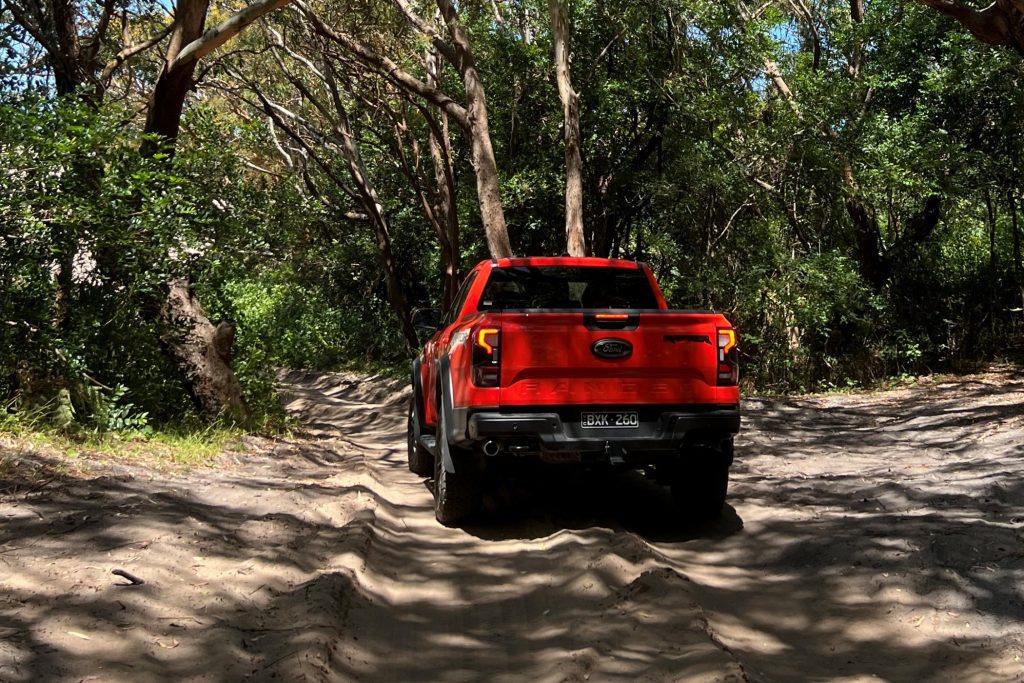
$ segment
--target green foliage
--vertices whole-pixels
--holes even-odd
[[[145,411],[139,412],[135,405],[126,400],[127,388],[120,384],[110,390],[92,385],[76,385],[78,400],[84,407],[88,416],[85,425],[99,432],[116,432],[144,430],[148,427],[148,415]]]
[[[203,282],[215,307],[224,279],[240,277],[281,247],[274,230],[276,193],[252,193],[250,184],[240,182],[238,157],[224,153],[214,136],[225,132],[199,110],[194,116],[195,146],[184,146],[172,160],[164,154],[148,160],[137,153],[139,140],[123,133],[124,110],[112,106],[97,111],[74,102],[47,103],[29,100],[0,108],[0,166],[7,170],[0,178],[0,211],[6,230],[0,241],[0,277],[5,295],[0,302],[0,391],[16,398],[11,408],[30,412],[33,406],[49,406],[54,425],[112,432],[146,427],[151,419],[161,423],[189,420],[192,411],[177,371],[160,340],[167,332],[157,315],[168,280],[184,275]],[[247,367],[243,379],[254,403],[265,413],[280,413],[272,387],[273,366]],[[241,358],[264,357],[261,339],[249,336]],[[221,299],[219,308],[207,308],[214,321],[231,307]]]
[[[915,2],[872,1],[864,24],[853,22],[847,1],[810,2],[813,18],[794,13],[795,3],[746,4],[761,13],[743,19],[733,3],[668,0],[571,2],[573,83],[580,96],[587,240],[601,255],[648,260],[674,307],[712,307],[726,313],[741,330],[745,382],[757,390],[784,391],[844,387],[981,360],[1006,352],[1007,339],[1023,339],[1020,213],[1024,148],[1024,67],[1017,55],[983,46],[952,22]],[[20,418],[96,434],[188,423],[196,417],[179,372],[167,355],[159,309],[168,280],[188,276],[212,321],[231,320],[237,327],[232,363],[260,420],[281,421],[274,376],[279,367],[327,369],[353,364],[404,367],[407,360],[387,296],[375,238],[338,150],[336,125],[311,100],[333,96],[308,65],[267,49],[265,33],[249,31],[229,69],[214,68],[188,112],[175,155],[141,156],[132,84],[100,106],[27,95],[40,85],[18,80],[7,62],[0,67],[0,395]],[[552,72],[547,2],[499,3],[504,18],[496,22],[491,3],[459,3],[484,84],[512,245],[519,254],[558,254],[564,250],[562,110]],[[439,243],[422,209],[418,189],[436,209],[426,120],[381,77],[334,57],[287,12],[267,19],[322,74],[331,59],[365,166],[383,207],[403,292],[413,307],[438,306],[443,265]],[[321,14],[422,79],[425,42],[389,3],[362,0],[343,10],[323,3]],[[486,255],[467,140],[450,120],[463,271]],[[315,129],[316,160],[268,122],[249,89],[253,83]],[[866,207],[876,228],[883,281],[871,283],[850,202]],[[441,87],[457,102],[464,95],[459,74],[449,66],[440,75]],[[941,219],[922,230],[923,210],[930,197],[939,200]],[[783,97],[766,64],[776,64],[794,97]]]
[[[0,241],[0,279],[5,295],[0,302],[0,375],[7,384],[6,393],[16,392],[22,406],[58,401],[57,423],[67,423],[74,415],[68,402],[75,398],[73,386],[88,368],[103,376],[109,385],[124,384],[166,406],[180,405],[180,393],[166,390],[170,380],[158,349],[156,334],[145,335],[148,325],[140,316],[140,302],[159,287],[161,236],[131,238],[133,220],[145,231],[151,210],[161,211],[154,203],[140,206],[132,197],[133,188],[149,192],[159,171],[158,162],[143,161],[132,148],[135,141],[123,134],[118,111],[96,112],[78,104],[28,100],[0,108],[0,167],[6,169],[0,180],[0,222],[6,227]]]

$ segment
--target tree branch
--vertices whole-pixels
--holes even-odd
[[[268,116],[267,118],[268,122],[269,134],[275,147],[286,163],[289,168],[294,168],[294,163],[291,157],[281,144],[276,134],[276,130],[273,117]]]
[[[981,42],[991,45],[1002,46],[1012,45],[1011,30],[1005,11],[998,1],[981,10],[967,6],[958,0],[917,0],[918,2],[954,19],[962,25]]]
[[[446,112],[465,130],[469,132],[470,126],[468,114],[465,108],[453,100],[440,90],[418,79],[401,69],[396,63],[343,33],[337,32],[323,22],[299,0],[294,0],[311,24],[317,34],[337,44],[355,57],[357,61],[385,76],[399,87],[421,97]]]
[[[266,25],[264,21],[261,25],[267,34],[273,38],[272,45],[282,50],[295,60],[305,65],[310,72],[320,79],[324,79],[324,76],[308,58],[301,54],[296,52],[285,44],[282,34],[278,31]]]
[[[120,51],[106,64],[101,73],[100,78],[100,83],[107,83],[117,69],[130,60],[139,54],[148,50],[159,44],[173,29],[175,25],[173,22],[152,37],[140,43],[127,46]]]
[[[331,126],[336,126],[336,121],[332,114],[320,100],[298,77],[292,74],[276,51],[272,51],[271,54],[281,73],[289,83],[293,85],[305,99],[311,103],[321,114]],[[314,69],[315,72],[322,78],[320,72]]]
[[[407,0],[391,0],[402,12],[411,25],[418,31],[429,38],[433,46],[452,63],[457,63],[457,56],[452,46],[445,42],[437,31],[433,26],[416,14],[414,10]]]
[[[52,54],[55,51],[56,45],[48,39],[44,32],[42,24],[38,17],[29,17],[30,11],[28,7],[24,8],[13,2],[7,0],[2,6],[10,11],[15,21],[39,43],[47,52]]]
[[[199,60],[237,35],[249,25],[263,16],[288,4],[292,0],[258,0],[239,11],[217,26],[208,30],[199,38],[186,45],[178,54],[167,71],[172,71],[183,67],[188,63]]]
[[[321,158],[310,144],[294,129],[281,118],[280,112],[288,112],[284,108],[268,100],[262,92],[257,89],[252,90],[260,101],[263,110],[275,123],[278,129],[282,131],[305,151],[337,187],[353,198],[358,198],[357,194],[336,174],[330,164]]]
[[[95,33],[87,44],[85,52],[87,57],[87,60],[91,62],[95,60],[105,40],[107,31],[115,8],[114,0],[103,0],[103,6],[102,11]]]

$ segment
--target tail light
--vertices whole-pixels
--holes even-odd
[[[722,386],[736,386],[738,382],[739,371],[736,338],[736,332],[732,329],[725,328],[717,330],[717,385]]]
[[[500,352],[501,334],[499,328],[478,328],[473,331],[472,337],[473,342],[472,379],[474,385],[480,387],[498,387],[500,380]]]

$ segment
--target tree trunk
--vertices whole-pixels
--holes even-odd
[[[201,416],[207,419],[226,418],[243,425],[250,423],[251,417],[241,386],[230,366],[232,345],[234,338],[234,326],[226,323],[214,325],[206,315],[198,298],[191,290],[189,281],[183,278],[169,282],[167,296],[161,308],[161,319],[170,329],[162,338],[182,372],[186,386]]]
[[[144,129],[144,134],[159,136],[161,140],[148,139],[143,142],[142,155],[154,155],[164,143],[173,148],[179,132],[184,103],[188,93],[194,84],[193,76],[197,63],[194,59],[180,65],[176,61],[182,49],[202,36],[210,0],[179,0],[176,6],[176,24],[171,36],[166,55],[149,100],[146,123]]]
[[[988,303],[989,321],[993,335],[995,331],[995,311],[999,295],[998,275],[995,268],[996,264],[995,257],[995,205],[992,201],[992,194],[989,188],[985,186],[985,211],[988,216]]]
[[[1024,264],[1022,264],[1022,256],[1021,237],[1018,219],[1016,198],[1014,190],[1008,191],[1008,202],[1010,211],[1013,242],[1014,265],[1015,283],[1021,294],[1022,306],[1024,306]]]
[[[184,375],[187,386],[201,414],[207,418],[227,417],[240,423],[248,423],[251,417],[239,383],[230,366],[230,349],[234,336],[233,326],[229,332],[221,326],[214,326],[206,315],[198,299],[191,290],[187,278],[169,282],[167,297],[162,308],[162,318],[174,331],[165,340]],[[144,133],[149,136],[143,142],[139,152],[144,156],[152,156],[168,144],[172,150],[178,135],[185,99],[194,82],[192,78],[196,64],[195,60],[175,67],[177,57],[183,48],[203,35],[210,0],[179,0],[176,6],[176,21],[164,62],[150,98]]]
[[[557,83],[564,114],[566,175],[565,208],[567,251],[570,256],[586,256],[586,248],[584,236],[583,215],[582,165],[579,112],[579,96],[572,87],[570,67],[570,31],[568,13],[562,0],[549,0],[549,5],[554,45],[554,59]]]
[[[58,95],[66,95],[74,93],[87,79],[86,67],[82,62],[81,44],[79,40],[76,22],[77,6],[73,0],[52,0],[48,3],[52,25],[52,37],[58,50],[56,54],[51,52],[49,56],[54,73],[54,85]]]
[[[483,89],[477,78],[473,76],[466,79],[465,84],[467,91],[474,93],[469,96],[470,103],[468,107],[473,125],[473,131],[471,137],[472,161],[476,176],[478,196],[482,220],[491,258],[507,258],[512,256],[512,251],[505,221],[500,193],[499,178],[488,126]]]
[[[68,229],[62,229],[57,233],[56,247],[60,251],[56,261],[56,290],[54,294],[54,300],[52,326],[57,330],[65,331],[71,328],[71,312],[73,308],[72,298],[74,261],[78,244],[68,233]]]
[[[997,218],[990,190],[987,186],[984,191],[984,198],[986,206],[987,219],[989,230],[989,275],[988,280],[989,292],[989,316],[990,330],[995,335],[997,310],[1000,289],[997,277],[996,241],[997,229]]]
[[[521,3],[520,31],[524,45],[533,45],[533,32],[532,28],[529,3],[524,3]]]
[[[490,253],[493,258],[507,258],[513,256],[501,201],[498,171],[490,134],[485,91],[476,68],[470,43],[459,23],[457,14],[449,0],[436,0],[459,57],[458,67],[462,77],[467,99],[467,109],[470,126],[471,149],[472,163],[475,171],[481,216]]]
[[[849,68],[849,73],[854,80],[859,79],[864,60],[864,35],[858,34],[855,40],[852,52]],[[858,31],[860,26],[864,24],[865,18],[865,0],[850,0],[850,11],[851,19]]]
[[[146,123],[144,129],[145,134],[158,137],[158,139],[148,137],[144,142],[141,150],[144,155],[151,156],[164,147],[173,150],[179,132],[185,99],[194,84],[192,77],[195,69],[194,61],[187,67],[170,71],[165,63],[158,77],[149,101]]]
[[[881,256],[880,234],[875,213],[873,209],[857,197],[851,196],[846,201],[846,209],[854,225],[857,248],[859,269],[861,274],[874,288],[879,289],[885,284],[888,275]]]
[[[444,140],[440,144],[432,134],[430,140],[431,153],[439,195],[439,211],[447,231],[446,250],[444,254],[444,286],[442,302],[443,311],[447,311],[454,302],[460,283],[459,265],[461,260],[458,215],[450,148],[448,140],[448,126],[446,118],[442,116],[441,127]]]
[[[370,217],[375,235],[377,250],[384,271],[389,301],[399,321],[408,351],[413,355],[419,347],[419,343],[408,304],[401,287],[394,258],[388,222],[374,187],[362,164],[358,147],[353,136],[346,111],[339,111],[339,125],[342,142],[342,151],[344,156],[364,209]]]
[[[613,234],[613,226],[610,190],[613,176],[609,173],[600,175],[595,181],[595,194],[597,207],[596,218],[592,224],[591,253],[597,257],[608,257],[616,252],[618,244],[617,235]]]
[[[459,229],[454,173],[452,161],[448,117],[441,109],[437,118],[428,122],[429,132],[428,140],[434,172],[438,198],[438,212],[445,227],[447,239],[441,240],[444,271],[444,282],[441,307],[446,313],[453,303],[459,287],[459,265],[461,257],[460,252]],[[427,83],[435,88],[440,86],[441,57],[435,48],[430,48],[427,55]]]
[[[986,187],[984,194],[989,230],[989,241],[990,261],[989,265],[990,277],[990,283],[995,288],[996,269],[997,265],[996,250],[996,245],[997,221],[994,203],[989,188]]]
[[[909,218],[907,224],[902,241],[907,242],[911,246],[916,246],[923,242],[929,237],[937,226],[941,218],[941,197],[937,195],[930,195],[926,200],[923,209]]]
[[[178,135],[185,97],[194,84],[193,75],[199,60],[235,37],[249,25],[263,16],[287,4],[291,0],[254,0],[215,26],[205,29],[210,0],[176,0],[175,21],[164,62],[157,79],[149,104],[145,133],[160,135],[170,142],[171,148]],[[153,143],[147,143],[152,154]]]
[[[225,418],[244,425],[251,420],[250,411],[243,397],[241,386],[230,368],[231,348],[235,331],[233,325],[223,322],[215,326],[210,321],[185,278],[169,282],[167,298],[160,315],[171,331],[162,338],[184,374],[187,388],[200,414],[208,418]]]

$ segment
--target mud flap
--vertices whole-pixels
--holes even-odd
[[[422,421],[425,411],[423,389],[421,379],[421,373],[422,365],[419,356],[412,361],[412,383],[413,399],[415,403],[415,410],[417,418],[417,438],[422,432]]]
[[[451,438],[450,429],[454,416],[453,389],[452,384],[449,358],[445,356],[441,358],[439,377],[441,418],[438,433],[438,445],[444,469],[448,473],[455,473],[454,460],[450,451],[449,442]]]
[[[419,358],[412,360],[412,390],[413,394],[412,399],[414,408],[412,424],[413,430],[414,444],[419,444],[422,433],[421,421],[423,414],[423,408],[422,389],[420,379],[420,374],[421,364]]]

